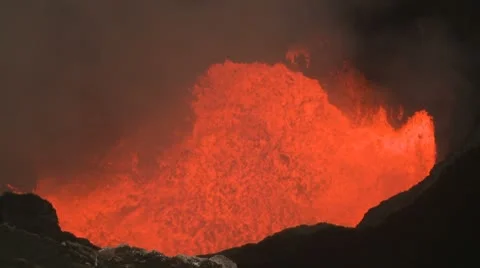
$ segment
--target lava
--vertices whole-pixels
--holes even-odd
[[[426,176],[434,165],[436,152],[433,119],[424,111],[417,112],[399,128],[391,127],[385,108],[375,109],[356,117],[349,116],[330,103],[327,95],[318,82],[288,68],[284,64],[238,63],[228,62],[212,65],[194,86],[192,108],[195,115],[192,132],[181,142],[173,145],[158,155],[155,170],[146,180],[138,172],[138,153],[129,149],[128,141],[120,144],[105,161],[106,172],[80,175],[72,183],[59,185],[55,180],[47,178],[39,182],[36,192],[51,201],[56,208],[63,228],[102,246],[126,243],[157,250],[169,254],[201,254],[258,241],[271,234],[292,226],[325,222],[349,226],[357,224],[368,209],[383,200],[416,184]]]

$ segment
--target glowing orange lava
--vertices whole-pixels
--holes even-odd
[[[195,85],[193,93],[196,98],[192,105],[196,117],[192,133],[182,143],[174,145],[158,157],[158,167],[153,178],[145,179],[138,178],[136,153],[127,151],[128,146],[122,144],[114,150],[107,166],[123,166],[115,171],[80,177],[72,184],[59,186],[52,180],[45,179],[39,183],[37,192],[51,201],[57,209],[63,228],[103,246],[127,242],[134,245],[158,250],[167,254],[197,254],[211,252],[260,240],[266,236],[285,228],[301,224],[312,224],[324,221],[343,225],[352,226],[359,222],[366,210],[383,200],[416,184],[427,175],[434,164],[436,151],[432,118],[424,111],[417,112],[399,129],[395,129],[388,123],[386,111],[382,109],[353,120],[328,102],[327,95],[317,81],[306,77],[301,73],[291,71],[282,64],[270,65],[260,63],[242,64],[227,61],[210,67]],[[97,181],[95,185],[86,184],[92,177]]]

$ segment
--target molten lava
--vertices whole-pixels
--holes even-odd
[[[394,129],[388,122],[387,113],[382,108],[353,119],[331,104],[327,95],[317,81],[290,70],[282,64],[270,65],[259,63],[244,64],[228,62],[214,65],[197,81],[193,91],[195,98],[192,108],[196,116],[192,132],[183,142],[174,145],[158,156],[156,171],[146,180],[138,177],[136,152],[129,152],[123,144],[114,150],[107,166],[123,166],[112,172],[79,176],[74,184],[58,185],[54,180],[44,179],[38,184],[37,192],[51,201],[56,208],[63,228],[103,246],[127,243],[171,254],[183,253],[192,254],[208,253],[256,241],[285,228],[301,224],[312,224],[324,221],[349,226],[357,224],[367,209],[387,198],[416,184],[426,176],[434,164],[436,153],[433,120],[425,111],[416,112],[400,129]],[[83,181],[92,181],[92,176],[96,183],[91,185]]]

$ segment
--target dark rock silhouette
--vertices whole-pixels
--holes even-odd
[[[434,267],[441,264],[447,267],[461,267],[473,265],[479,262],[474,249],[478,236],[479,212],[477,206],[480,196],[477,180],[480,176],[478,165],[480,161],[480,147],[476,147],[438,164],[431,176],[417,186],[386,201],[370,211],[358,228],[347,228],[329,225],[304,226],[283,231],[265,239],[257,244],[251,244],[218,253],[233,260],[240,267],[259,268],[277,267],[311,267],[317,265],[324,267]]]
[[[114,248],[100,248],[92,244],[87,239],[79,238],[70,233],[62,231],[58,224],[58,218],[55,210],[49,202],[34,194],[18,194],[7,192],[0,196],[0,267],[5,268],[33,268],[43,267],[47,268],[90,267],[107,268],[123,267],[188,268],[192,267],[209,268],[236,268],[235,264],[223,256],[214,256],[210,259],[185,256],[168,257],[156,251],[149,251],[125,245]]]
[[[33,194],[22,194],[20,195],[9,192],[5,192],[0,198],[0,209],[1,215],[0,222],[1,222],[15,226],[29,232],[38,234],[47,235],[51,237],[56,237],[61,231],[58,222],[58,218],[55,210],[49,202]]]
[[[60,229],[56,211],[50,203],[36,195],[30,193],[26,194],[17,194],[9,192],[5,192],[0,198],[0,224],[6,224],[23,230],[32,233],[48,237],[58,241],[73,241],[84,245],[90,247],[98,249],[98,248],[85,239],[79,238],[69,232],[65,232]]]

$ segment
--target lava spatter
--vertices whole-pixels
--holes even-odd
[[[355,119],[330,103],[327,94],[316,80],[305,77],[302,73],[292,71],[282,64],[269,65],[261,63],[226,63],[212,65],[194,86],[192,108],[195,118],[192,132],[182,141],[158,155],[156,171],[146,181],[136,178],[136,154],[119,145],[112,153],[111,166],[123,165],[115,171],[102,174],[79,175],[75,183],[57,185],[54,180],[44,179],[39,182],[37,192],[51,201],[56,208],[63,228],[102,246],[123,243],[159,250],[167,254],[196,254],[212,252],[257,241],[273,233],[294,225],[324,222],[352,226],[359,222],[367,209],[385,199],[416,184],[426,176],[435,163],[435,144],[433,119],[424,111],[416,112],[400,129],[390,126],[385,108],[376,109]],[[85,185],[84,181],[95,181],[93,185]],[[118,155],[124,155],[123,161],[118,160]]]

